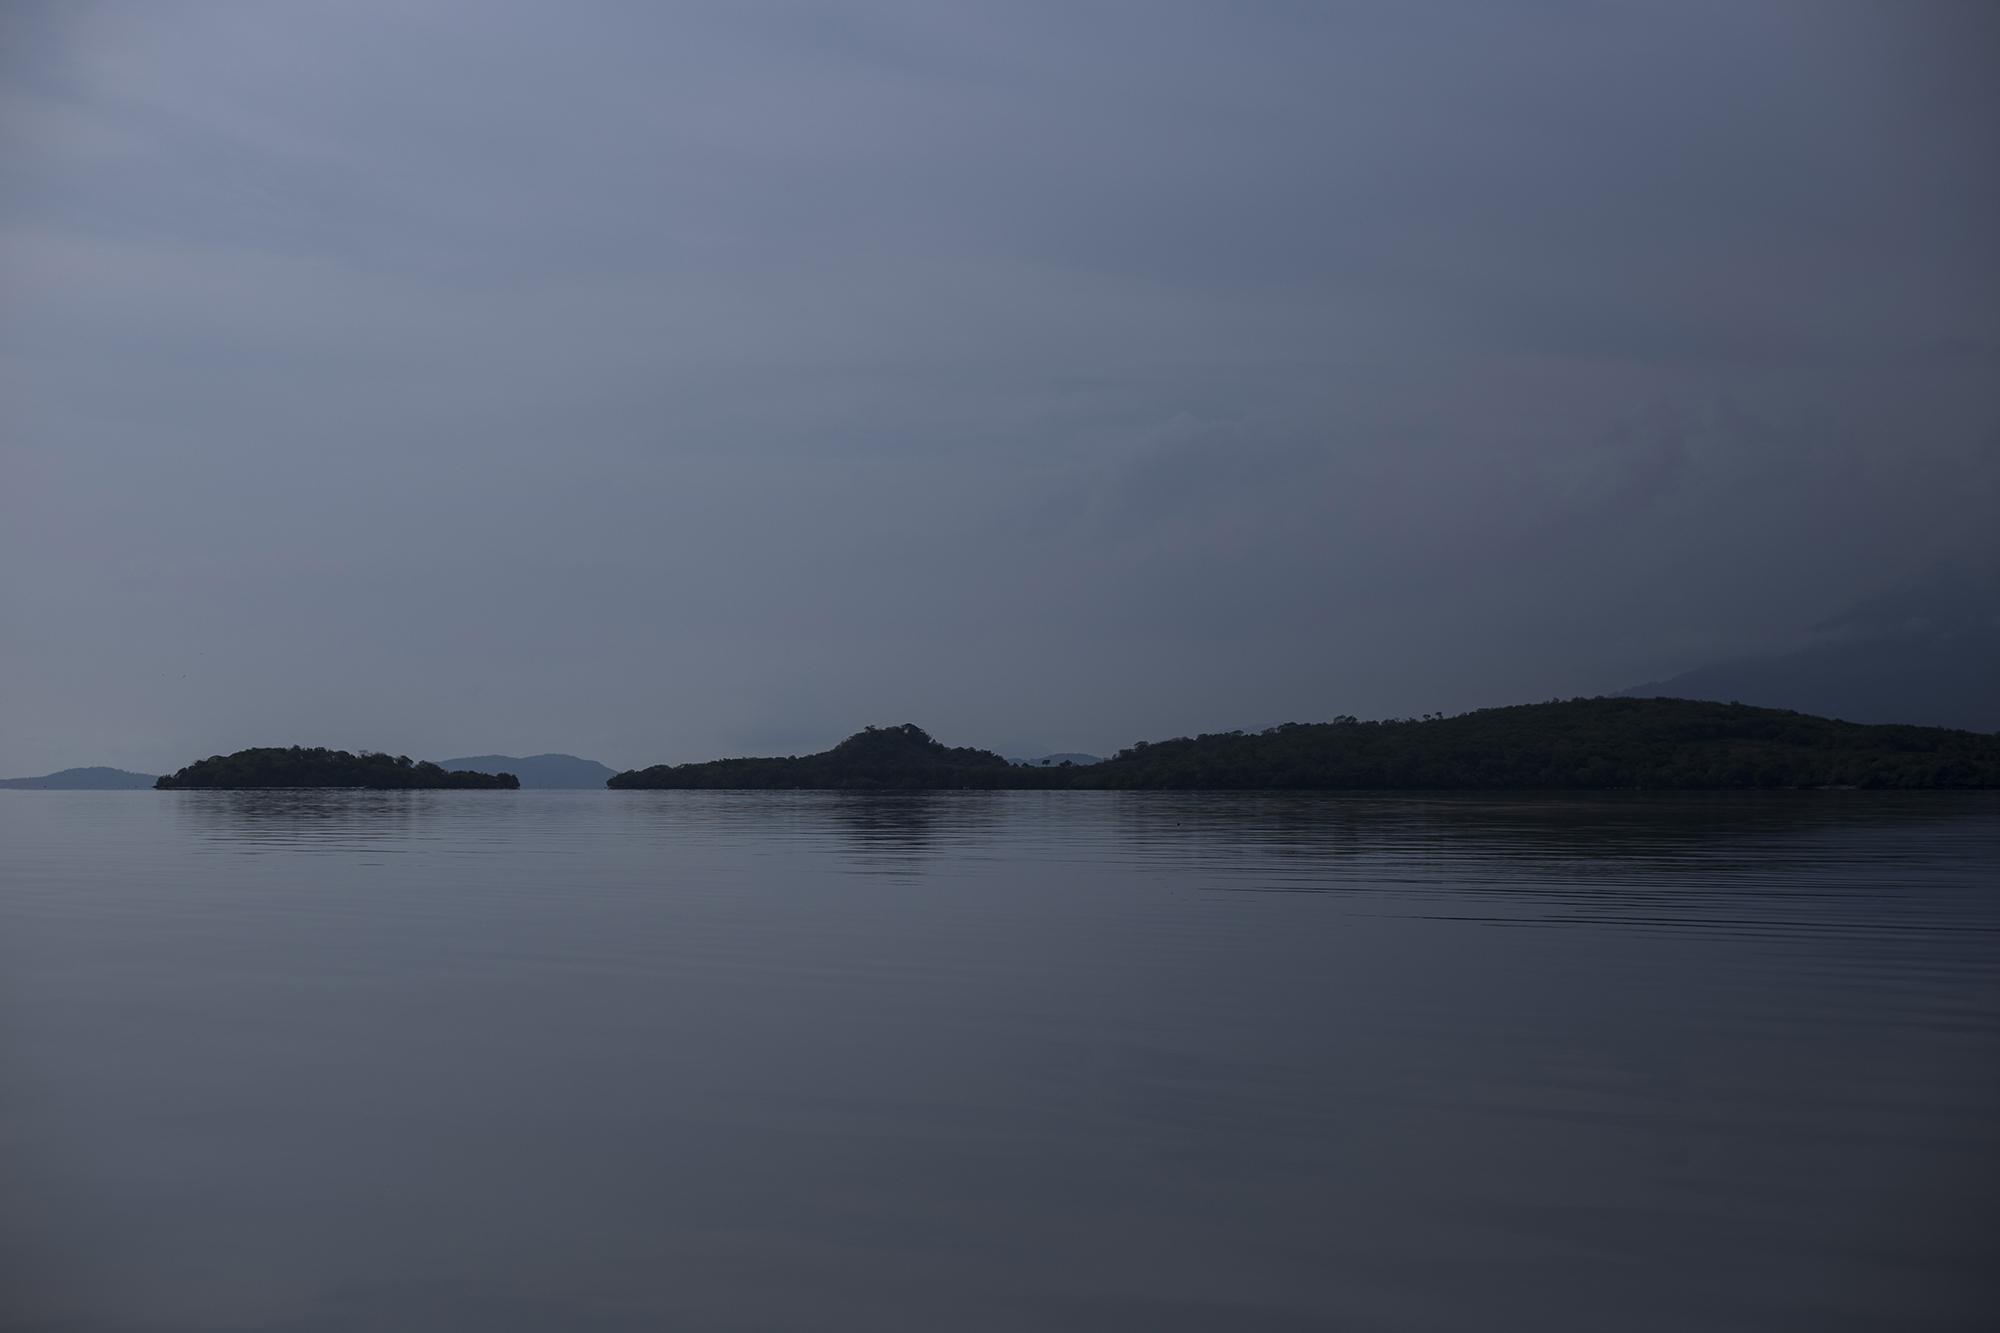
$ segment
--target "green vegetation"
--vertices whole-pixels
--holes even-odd
[[[156,779],[157,789],[232,788],[363,788],[378,789],[435,788],[514,789],[521,785],[513,774],[447,770],[430,762],[413,762],[409,757],[292,746],[246,749],[227,756],[213,756]]]
[[[1256,733],[1222,733],[1136,745],[1099,764],[1062,768],[1019,767],[983,750],[946,748],[914,725],[868,729],[823,754],[779,759],[736,759],[623,772],[606,785],[624,788],[1009,788],[1430,790],[1625,789],[1724,790],[1841,787],[1917,789],[2000,787],[2000,736],[1924,727],[1858,725],[1774,709],[1673,699],[1598,698],[1490,709],[1455,716],[1363,722],[1347,716],[1324,724],[1287,724]]]
[[[1284,725],[1256,735],[1222,734],[1136,746],[1081,775],[1090,786],[1197,788],[1613,789],[1919,788],[2000,786],[2000,737],[1934,728],[1850,724],[1781,710],[1673,699],[1602,698],[1509,707],[1415,720]]]

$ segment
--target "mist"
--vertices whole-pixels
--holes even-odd
[[[970,14],[863,2],[841,6],[11,5],[0,27],[0,771],[102,762],[153,773],[243,745],[323,744],[425,755],[570,751],[620,766],[819,748],[866,723],[915,721],[954,744],[1107,753],[1140,737],[1597,694],[1787,641],[1853,603],[1940,570],[2000,562],[1999,19],[1985,6],[1678,5],[1639,15],[1560,6],[1013,5]]]

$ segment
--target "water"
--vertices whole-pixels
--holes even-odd
[[[1027,794],[520,793],[0,793],[0,1325],[10,1330],[612,1330],[1941,1329],[1990,1327],[2000,1287],[2000,799],[1950,795],[1539,799]]]

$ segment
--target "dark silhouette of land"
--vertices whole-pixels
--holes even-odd
[[[1256,733],[1232,732],[1135,745],[1098,764],[1066,768],[1017,765],[986,750],[945,747],[914,724],[866,729],[824,753],[781,758],[743,758],[632,770],[609,779],[612,788],[1064,789],[1577,790],[1725,790],[1845,787],[1887,789],[2000,787],[2000,737],[1931,727],[1855,724],[1775,709],[1675,699],[1622,697],[1572,700],[1398,720],[1287,724]]]
[[[434,763],[412,761],[409,757],[292,746],[246,749],[227,756],[211,756],[154,781],[158,789],[332,788],[396,789],[422,788],[514,789],[522,785],[514,774],[448,770]]]
[[[1023,774],[1060,771],[1023,768],[988,750],[946,747],[913,724],[865,729],[826,752],[801,757],[728,759],[668,767],[664,765],[614,775],[606,785],[615,788],[818,788],[913,789],[987,788],[1034,785]]]
[[[89,766],[65,769],[42,776],[0,780],[0,789],[35,790],[127,790],[152,788],[156,781],[155,775],[136,773],[109,767]]]
[[[522,787],[548,789],[602,789],[616,771],[599,762],[561,753],[549,753],[523,757],[492,754],[435,761],[444,769],[511,773],[518,777]]]

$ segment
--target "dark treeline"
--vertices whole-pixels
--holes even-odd
[[[870,727],[823,753],[788,758],[740,758],[670,766],[662,765],[615,775],[605,785],[616,788],[817,788],[918,789],[995,788],[1048,785],[1034,780],[1034,774],[1065,771],[1017,766],[995,753],[970,747],[947,747],[913,724],[886,727]]]
[[[226,756],[213,756],[156,779],[156,789],[272,788],[360,788],[377,789],[432,788],[514,789],[520,785],[514,774],[448,770],[434,763],[412,761],[409,757],[292,746],[245,749]]]
[[[613,788],[1106,789],[1720,790],[1843,787],[1891,789],[2000,787],[2000,736],[1925,727],[1853,724],[1781,710],[1666,698],[1598,698],[1490,709],[1450,717],[1283,725],[1256,733],[1220,733],[1136,745],[1099,764],[1064,768],[1018,766],[986,750],[945,747],[914,725],[867,729],[824,753],[786,758],[745,758],[649,768],[620,774],[607,782]]]

